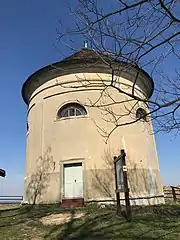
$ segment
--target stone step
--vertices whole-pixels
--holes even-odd
[[[84,205],[84,198],[73,198],[69,199],[62,199],[61,207],[66,208],[72,208],[83,207]]]

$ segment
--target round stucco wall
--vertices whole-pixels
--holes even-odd
[[[57,119],[57,113],[60,107],[67,103],[74,102],[78,102],[86,106],[89,100],[96,101],[102,90],[92,87],[87,89],[82,86],[82,81],[89,80],[93,80],[97,82],[101,79],[110,81],[111,76],[107,74],[83,73],[62,76],[51,80],[45,83],[35,90],[30,99],[28,115],[29,132],[27,135],[27,151],[24,202],[31,202],[35,200],[38,202],[57,202],[62,200],[64,196],[63,183],[63,163],[82,162],[83,170],[84,192],[84,197],[85,201],[98,200],[109,200],[114,199],[115,195],[114,182],[113,159],[113,155],[119,155],[120,149],[125,148],[127,155],[128,178],[130,186],[130,193],[132,197],[141,197],[146,199],[152,196],[157,198],[163,193],[161,182],[155,144],[153,135],[148,134],[153,130],[150,122],[138,122],[135,124],[118,128],[112,133],[106,145],[104,138],[99,134],[97,125],[108,132],[112,129],[112,124],[103,120],[101,109],[85,106],[87,115],[68,118]],[[110,95],[111,93],[118,102],[126,99],[125,95],[119,93],[115,90],[110,90]],[[125,91],[131,91],[132,83],[126,79],[120,78]],[[136,94],[143,96],[143,91],[136,85]],[[113,108],[114,111],[123,111],[122,106],[120,110],[116,104]],[[128,122],[132,116],[126,116]],[[164,201],[160,197],[157,203]],[[72,88],[77,85],[81,88]]]

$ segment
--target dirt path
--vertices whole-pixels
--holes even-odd
[[[63,224],[71,220],[72,219],[76,219],[84,217],[86,215],[83,213],[77,213],[72,215],[71,213],[60,213],[58,214],[53,214],[43,217],[42,217],[40,221],[45,225],[56,225]]]

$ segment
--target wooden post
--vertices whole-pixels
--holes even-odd
[[[176,195],[175,188],[172,186],[171,185],[173,197],[174,202],[176,203],[177,200]]]
[[[122,159],[123,175],[124,189],[125,199],[126,209],[127,219],[130,221],[132,219],[132,215],[130,203],[129,196],[129,190],[128,185],[127,172],[125,159],[126,155],[124,150],[122,148],[121,153]]]
[[[117,209],[117,215],[119,215],[121,211],[120,202],[120,193],[116,190],[118,190],[117,177],[116,161],[117,158],[115,155],[114,160],[114,164],[115,176],[115,180],[116,194]]]

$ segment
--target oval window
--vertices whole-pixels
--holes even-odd
[[[147,121],[147,115],[146,111],[142,108],[138,108],[136,112],[136,117],[137,119],[141,119],[145,121]]]

